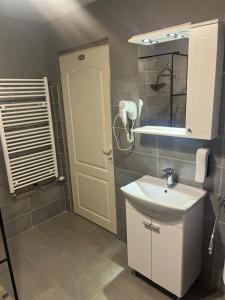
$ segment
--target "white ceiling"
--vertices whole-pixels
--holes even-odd
[[[4,15],[14,17],[21,18],[38,21],[43,22],[50,21],[82,7],[97,0],[0,0],[0,15]]]

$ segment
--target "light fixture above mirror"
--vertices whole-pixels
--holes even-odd
[[[139,35],[135,36],[134,36],[128,41],[131,43],[149,46],[150,45],[172,41],[179,39],[186,38],[188,39],[190,33],[191,23],[187,23],[181,25],[163,29],[164,30],[160,30]]]

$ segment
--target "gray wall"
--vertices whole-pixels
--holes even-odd
[[[56,61],[57,57],[56,52],[63,51],[82,46],[104,38],[109,38],[111,69],[112,116],[118,111],[118,103],[121,98],[133,100],[137,100],[139,96],[138,87],[138,51],[137,46],[128,44],[127,40],[132,35],[150,31],[191,21],[198,22],[216,18],[225,19],[224,0],[212,0],[175,0],[165,1],[141,0],[137,1],[127,0],[98,0],[97,2],[48,24],[51,35]],[[219,194],[225,191],[224,137],[225,85],[222,100],[220,123],[220,137],[211,142],[196,140],[141,135],[137,135],[135,150],[129,155],[125,155],[114,149],[117,204],[118,232],[119,238],[126,240],[126,227],[125,220],[124,199],[120,192],[119,187],[145,174],[156,176],[161,176],[161,170],[166,167],[173,167],[178,175],[180,182],[196,186],[194,179],[195,167],[195,152],[198,147],[207,146],[213,150],[210,159],[209,175],[203,187],[210,193],[206,202],[205,217],[204,223],[205,227],[204,234],[202,280],[206,287],[217,287],[222,289],[221,280],[221,273],[225,251],[225,215],[222,213],[217,234],[216,249],[210,258],[206,252],[214,218]]]
[[[0,16],[0,77],[25,77],[31,78],[45,76],[51,77],[53,70],[53,60],[49,60],[51,51],[51,47],[45,25],[38,22],[27,21],[22,19],[18,19],[5,16]]]
[[[19,19],[1,16],[0,19],[0,77],[5,78],[39,78],[46,76],[51,80],[53,73],[53,65],[51,46],[49,42],[49,36],[45,25],[37,22],[27,21]],[[7,235],[10,237],[23,231],[65,210],[65,197],[64,186],[56,183],[51,183],[32,190],[30,190],[18,195],[16,199],[11,199],[9,192],[2,150],[0,148],[0,205],[2,209]],[[51,101],[53,112],[53,120],[57,146],[57,153],[59,162],[60,172],[62,172],[63,154],[60,145],[62,138],[58,99],[54,87],[50,88],[51,96]]]

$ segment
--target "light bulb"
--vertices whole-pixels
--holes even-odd
[[[170,33],[166,35],[169,37],[174,37],[178,34],[174,33]]]
[[[144,43],[151,43],[151,40],[146,38],[146,39],[143,40]]]

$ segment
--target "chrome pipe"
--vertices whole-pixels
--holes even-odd
[[[225,195],[222,195],[220,201],[219,199],[219,204],[217,210],[216,216],[213,228],[210,240],[208,251],[209,251],[209,255],[211,255],[213,251],[214,243],[215,233],[216,229],[220,214],[222,207],[225,207]]]

